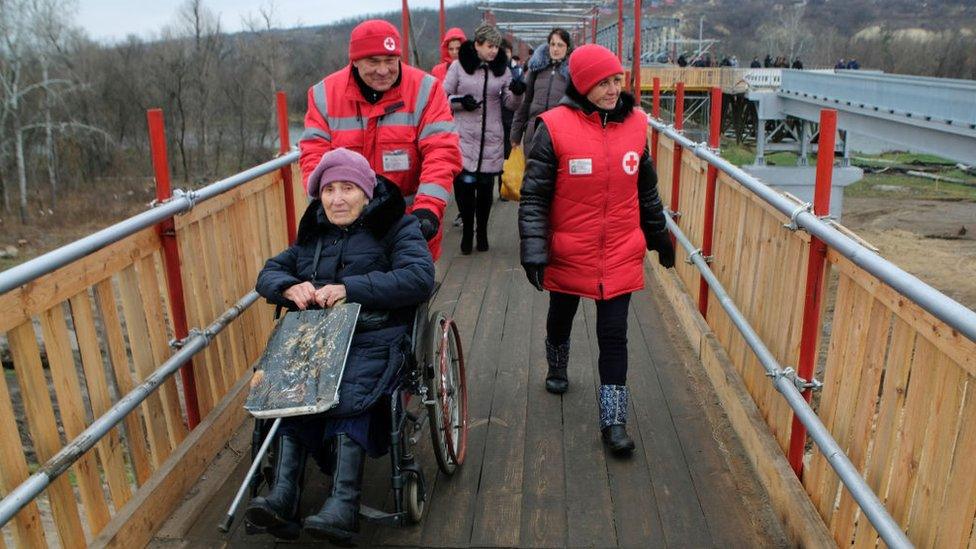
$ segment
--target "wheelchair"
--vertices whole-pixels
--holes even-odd
[[[390,444],[391,483],[394,508],[392,512],[383,511],[364,504],[360,506],[360,518],[369,522],[397,527],[421,522],[428,497],[425,474],[415,458],[414,447],[420,442],[424,430],[428,431],[438,469],[449,477],[463,464],[466,452],[468,428],[466,379],[463,352],[458,329],[451,317],[440,311],[430,312],[430,305],[440,287],[437,283],[428,301],[417,306],[409,338],[411,350],[399,372],[389,401],[391,425]],[[258,495],[263,485],[271,486],[274,476],[275,453],[270,443],[276,429],[275,420],[255,418],[251,451],[252,467],[224,520],[218,527],[221,532],[229,532],[237,507],[248,487],[251,499]],[[250,524],[245,518],[245,533],[250,534],[264,533],[266,529]]]

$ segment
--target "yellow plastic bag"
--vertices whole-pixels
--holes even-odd
[[[512,149],[509,157],[505,162],[503,167],[502,182],[500,193],[501,197],[511,201],[518,201],[520,198],[520,191],[524,174],[525,166],[525,159],[522,147],[519,146]]]

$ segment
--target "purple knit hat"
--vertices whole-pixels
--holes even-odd
[[[321,186],[337,181],[345,181],[355,184],[363,190],[368,199],[372,199],[374,189],[376,185],[376,175],[365,157],[358,153],[344,148],[338,148],[324,154],[308,179],[307,190],[309,196],[313,198],[319,198]]]

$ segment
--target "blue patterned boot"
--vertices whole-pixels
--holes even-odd
[[[627,456],[631,454],[635,447],[634,441],[628,435],[626,429],[628,410],[629,391],[627,387],[622,385],[600,385],[600,423],[603,442],[615,456]]]

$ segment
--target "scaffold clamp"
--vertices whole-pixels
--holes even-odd
[[[197,195],[195,191],[186,191],[182,189],[174,189],[172,192],[173,198],[185,198],[188,203],[188,207],[185,213],[190,211],[194,207],[197,200]]]
[[[797,389],[798,391],[803,392],[807,390],[820,391],[824,384],[814,378],[808,381],[798,375],[796,371],[791,367],[786,368],[772,373],[768,373],[767,376],[774,378],[785,377],[791,381]]]
[[[792,231],[795,231],[799,229],[797,222],[798,216],[802,213],[806,212],[808,213],[812,212],[812,203],[806,202],[797,206],[790,215],[790,222],[782,226]]]

